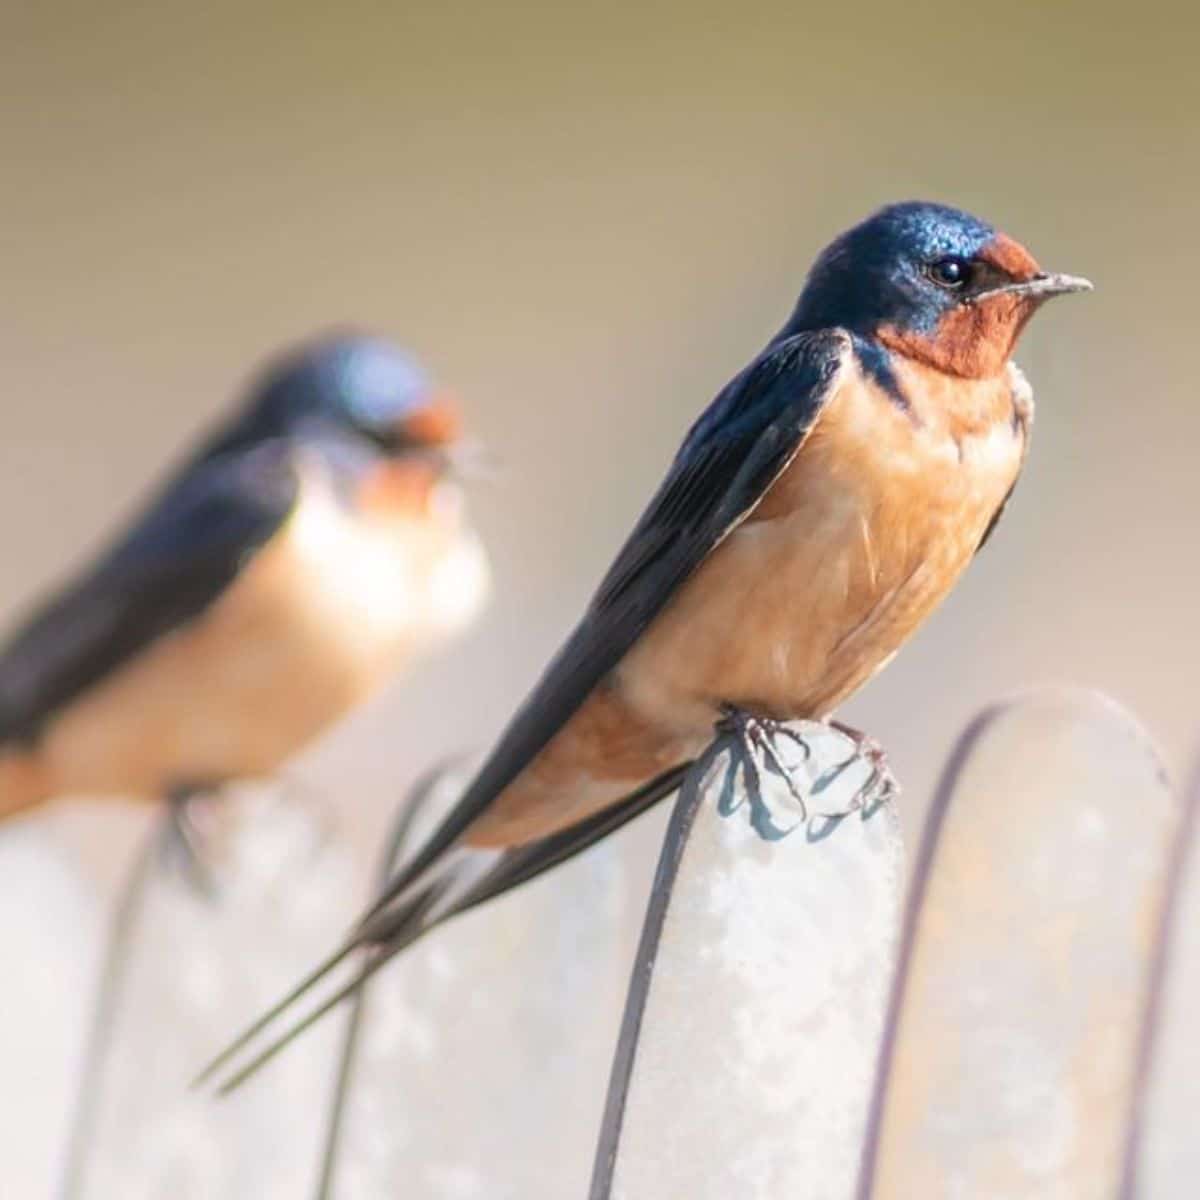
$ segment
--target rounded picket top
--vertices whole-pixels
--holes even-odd
[[[1131,1152],[1123,1200],[1189,1200],[1195,1193],[1200,1171],[1200,1141],[1196,1128],[1200,1107],[1200,1037],[1196,1029],[1196,1015],[1200,1008],[1200,771],[1193,775],[1183,827],[1169,878],[1169,892],[1159,933],[1160,956],[1144,1042],[1145,1046],[1144,1081],[1130,1140]]]
[[[107,954],[61,1196],[66,1200],[119,1196],[128,1200],[175,1195],[272,1198],[307,1194],[316,1175],[336,1059],[336,1020],[297,1046],[276,1069],[222,1102],[188,1086],[197,1069],[243,1020],[275,998],[339,936],[356,909],[355,863],[331,802],[283,779],[226,788],[214,802],[211,856],[203,863],[213,887],[201,887],[193,866],[182,866],[170,842],[179,835],[163,821],[125,885]]]
[[[808,733],[807,812],[782,777],[761,773],[762,796],[747,796],[744,778],[720,754],[688,777],[676,805],[663,850],[629,992],[590,1193],[593,1200],[775,1200],[783,1195],[835,1200],[853,1193],[896,945],[903,871],[898,821],[891,803],[831,816],[825,784],[856,752],[840,735],[823,727]],[[845,743],[830,751],[823,741]]]
[[[319,1197],[408,1195],[433,1200],[480,1196],[493,1200],[554,1200],[583,1193],[622,1003],[632,911],[644,904],[644,892],[624,869],[630,842],[623,837],[605,841],[539,878],[452,920],[375,976],[359,995],[344,1055]],[[382,867],[385,879],[427,836],[457,800],[470,774],[464,763],[428,778],[406,802]]]
[[[33,822],[5,829],[0,841],[0,963],[4,974],[0,1051],[3,1076],[3,1121],[0,1125],[0,1191],[11,1196],[40,1197],[60,1194],[78,1080],[86,1057],[86,1035],[96,991],[94,984],[104,927],[96,894],[52,836]]]
[[[1119,1194],[1125,1170],[1161,922],[1181,811],[1143,729],[1132,717],[1103,696],[1075,689],[1031,693],[990,710],[962,737],[943,778],[918,859],[859,1193],[861,1200],[1059,1198],[1108,1198]]]

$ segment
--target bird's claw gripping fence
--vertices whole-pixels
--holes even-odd
[[[1196,797],[1181,803],[1135,721],[1093,693],[1049,691],[990,709],[958,740],[914,852],[908,898],[895,805],[836,803],[828,784],[847,757],[835,731],[814,732],[790,782],[759,764],[755,797],[738,746],[718,743],[681,789],[664,836],[654,819],[447,927],[379,974],[357,1005],[299,1042],[242,1092],[225,1102],[184,1091],[188,1076],[227,1036],[334,943],[355,911],[353,872],[339,836],[311,813],[268,804],[242,831],[250,874],[210,903],[179,890],[152,858],[128,900],[107,970],[65,1197],[218,1197],[443,1200],[725,1200],[1046,1197],[1183,1199],[1200,1173],[1200,1045],[1190,1019],[1200,998],[1200,861],[1193,860]],[[403,812],[387,864],[402,857],[455,797],[453,771]],[[275,824],[290,822],[297,838],[286,897],[269,880]],[[660,842],[659,865],[646,906],[647,849]],[[846,770],[841,781],[852,798],[863,785]]]

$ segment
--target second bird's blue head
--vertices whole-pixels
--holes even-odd
[[[927,202],[909,202],[887,206],[840,236],[818,256],[785,333],[837,326],[948,373],[965,377],[985,378],[1003,369],[1029,316],[1049,297],[1091,288],[1087,280],[1044,272],[1027,249],[983,220],[955,208]]]
[[[304,343],[270,363],[252,389],[242,423],[260,436],[326,432],[359,439],[385,453],[449,445],[460,437],[461,423],[456,399],[438,385],[412,356],[380,337],[358,334],[338,334]]]

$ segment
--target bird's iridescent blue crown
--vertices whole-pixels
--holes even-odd
[[[429,376],[414,358],[384,339],[367,335],[344,334],[315,341],[287,355],[269,370],[257,390],[259,409],[282,423],[317,415],[342,420],[368,431],[390,429],[427,402],[433,384]]]
[[[930,276],[935,264],[952,260],[971,261],[998,236],[995,227],[963,210],[928,202],[906,202],[885,207],[838,237],[817,259],[801,296],[791,324],[794,329],[838,326],[868,335],[883,324],[929,332],[958,297]]]

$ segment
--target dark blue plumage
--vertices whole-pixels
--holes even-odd
[[[381,338],[344,334],[313,341],[277,359],[252,384],[250,399],[200,452],[205,457],[273,437],[312,433],[356,434],[385,447],[393,447],[405,419],[428,401],[433,385],[427,372],[409,355]]]
[[[944,259],[972,260],[997,234],[992,226],[961,210],[927,202],[907,202],[886,207],[838,237],[817,259],[786,328],[786,334],[836,326],[868,337],[884,324],[929,333],[940,319],[962,296],[939,285],[930,277],[929,267]]]

